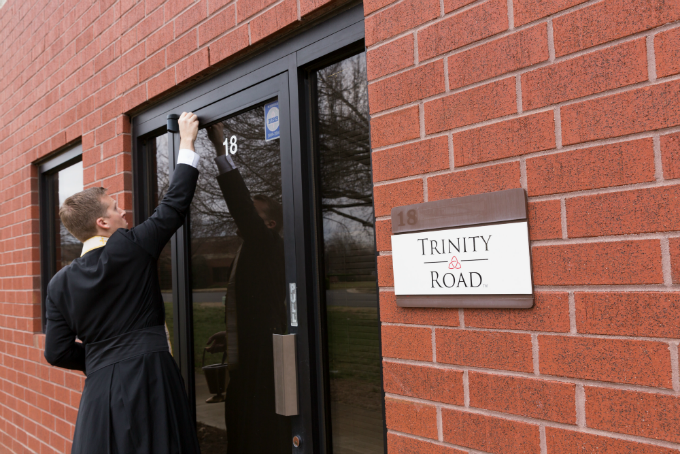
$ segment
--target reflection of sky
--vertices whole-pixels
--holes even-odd
[[[83,172],[82,161],[74,164],[58,172],[59,192],[59,206],[61,206],[66,198],[74,194],[83,190]]]
[[[369,247],[373,247],[373,229],[365,227],[360,223],[329,211],[323,213],[324,220],[323,225],[324,237],[327,241],[334,237],[338,237],[343,238],[352,237],[354,241],[368,245]],[[372,206],[360,207],[342,208],[341,211],[353,217],[361,219],[371,223],[374,223]],[[352,199],[340,198],[332,201],[337,203],[348,202],[352,202]]]

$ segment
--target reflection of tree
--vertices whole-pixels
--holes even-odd
[[[220,122],[226,139],[236,135],[238,150],[232,157],[252,195],[264,194],[282,203],[280,153],[278,140],[266,142],[264,138],[264,107],[260,106]],[[216,179],[218,172],[214,162],[215,148],[208,138],[206,130],[202,129],[199,133],[195,146],[202,159],[199,164],[200,173],[195,196],[192,203],[192,238],[205,238],[235,235],[236,228],[232,218],[228,211]]]
[[[322,210],[327,247],[339,241],[362,242],[372,251],[373,245],[373,227],[372,188],[370,160],[369,125],[365,54],[362,53],[317,71],[317,147],[320,161],[319,170],[321,181]],[[338,241],[330,240],[336,236]]]
[[[241,242],[236,236],[236,226],[228,210],[217,180],[218,172],[214,159],[216,155],[214,146],[210,140],[205,129],[200,129],[195,145],[196,152],[200,154],[199,168],[200,172],[195,195],[191,206],[192,274],[194,288],[205,288],[217,284],[212,278],[212,268],[229,266]],[[252,195],[266,195],[281,203],[282,199],[281,178],[281,164],[279,140],[265,141],[265,130],[264,107],[259,106],[217,123],[222,127],[224,135],[228,142],[235,135],[238,149],[232,157]]]

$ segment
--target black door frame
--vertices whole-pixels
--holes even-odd
[[[330,59],[339,60],[364,49],[364,7],[360,4],[349,8],[311,28],[177,95],[144,111],[132,119],[133,142],[134,210],[136,224],[145,219],[149,212],[147,172],[148,164],[143,140],[165,133],[167,114],[192,111],[197,113],[202,126],[270,98],[277,97],[290,105],[286,110],[280,105],[281,112],[301,113],[298,115],[281,115],[289,118],[289,125],[282,125],[289,131],[290,159],[287,163],[282,152],[282,172],[290,172],[293,212],[285,214],[284,225],[293,225],[295,271],[290,276],[286,269],[286,280],[297,284],[298,315],[299,326],[290,330],[297,334],[299,416],[291,417],[293,434],[300,436],[302,443],[293,453],[317,453],[330,452],[328,408],[325,398],[327,382],[323,369],[325,352],[316,346],[323,338],[318,299],[314,298],[316,267],[310,257],[314,250],[309,241],[315,242],[314,215],[310,206],[310,167],[309,144],[304,136],[308,131],[307,106],[299,106],[310,102],[306,90],[308,69]],[[173,285],[173,300],[178,302],[175,306],[175,343],[178,347],[178,360],[191,400],[191,408],[195,410],[194,396],[193,357],[191,308],[186,302],[191,301],[188,264],[189,236],[188,221],[172,239]],[[179,145],[179,136],[168,131],[169,165],[174,167]],[[259,96],[250,88],[263,83],[277,85],[278,94],[264,93]],[[240,100],[246,104],[239,104],[234,100]]]

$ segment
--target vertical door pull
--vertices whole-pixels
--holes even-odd
[[[296,351],[296,334],[291,334],[283,335],[273,334],[274,371],[275,389],[275,410],[277,414],[285,416],[298,415],[297,376]]]

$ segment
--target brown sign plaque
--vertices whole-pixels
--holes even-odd
[[[391,214],[393,235],[397,235],[418,232],[434,232],[440,230],[518,222],[527,222],[526,194],[522,188],[508,190],[398,207],[393,208]],[[532,308],[534,301],[533,294],[486,294],[482,295],[396,295],[397,305],[401,307],[473,308]]]

